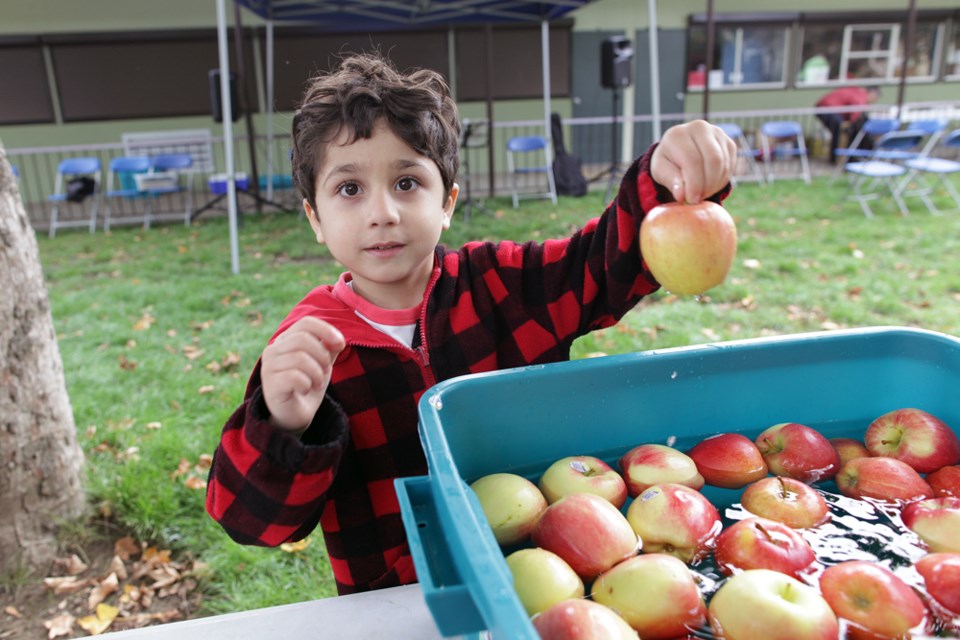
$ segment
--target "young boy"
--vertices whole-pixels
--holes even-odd
[[[363,54],[345,59],[339,71],[315,79],[293,121],[293,177],[315,236],[346,269],[336,284],[317,287],[293,308],[263,352],[252,373],[243,402],[224,427],[208,483],[207,510],[237,542],[272,546],[307,536],[320,522],[339,592],[343,594],[416,582],[393,484],[395,478],[428,473],[418,434],[417,400],[434,383],[458,375],[565,360],[576,337],[614,324],[644,296],[658,288],[639,255],[638,231],[645,212],[664,200],[698,201],[706,196],[726,194],[737,148],[719,129],[701,121],[674,127],[625,173],[616,202],[569,238],[541,243],[469,243],[456,252],[437,245],[442,231],[450,226],[457,197],[459,122],[456,107],[441,76],[425,69],[404,76],[379,57]]]

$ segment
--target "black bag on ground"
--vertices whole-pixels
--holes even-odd
[[[89,196],[95,193],[96,182],[93,178],[86,176],[80,176],[72,179],[67,182],[66,189],[66,200],[72,202],[80,203]]]
[[[561,119],[558,113],[553,113],[551,117],[551,126],[555,158],[553,162],[553,171],[558,195],[581,197],[587,193],[587,181],[582,172],[581,160],[568,154],[565,149]]]

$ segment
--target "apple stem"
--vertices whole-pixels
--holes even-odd
[[[781,488],[781,498],[785,499],[789,497],[790,493],[782,476],[777,476],[777,478]]]
[[[757,522],[756,527],[770,542],[776,542],[770,532],[761,524]]]

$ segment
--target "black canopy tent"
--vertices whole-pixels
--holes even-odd
[[[306,1],[284,0],[235,0],[236,4],[253,12],[266,22],[266,72],[268,119],[273,114],[273,24],[278,21],[310,24],[331,32],[394,30],[427,26],[480,25],[508,23],[539,23],[541,27],[541,41],[544,119],[545,131],[550,131],[551,105],[550,100],[549,23],[593,0],[310,0]],[[230,228],[231,266],[233,273],[239,273],[239,261],[233,124],[230,118],[223,118],[226,163],[228,211]],[[232,113],[229,85],[230,67],[227,42],[226,0],[216,0],[222,112]],[[268,158],[268,174],[271,170],[272,158]],[[270,137],[273,127],[268,123],[267,132]]]

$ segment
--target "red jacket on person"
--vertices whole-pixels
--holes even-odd
[[[303,538],[320,523],[339,592],[343,594],[416,582],[393,482],[395,478],[427,474],[427,467],[418,432],[417,400],[436,382],[460,375],[567,360],[573,340],[591,331],[613,325],[643,297],[659,288],[640,258],[638,232],[643,216],[667,194],[655,185],[648,171],[652,148],[624,175],[616,203],[569,238],[538,243],[469,243],[458,251],[437,247],[433,274],[420,311],[419,348],[404,346],[359,318],[348,301],[344,276],[337,285],[317,287],[298,304],[280,326],[274,338],[303,316],[314,315],[330,322],[343,333],[347,345],[337,359],[325,400],[301,439],[269,425],[257,364],[249,381],[243,403],[226,422],[211,470],[207,493],[207,510],[237,542],[272,546]]]
[[[867,87],[854,86],[837,88],[824,96],[816,103],[816,107],[840,107],[861,106],[869,104],[870,100]],[[861,117],[861,112],[848,112],[841,114],[844,119],[853,122],[857,121]]]

